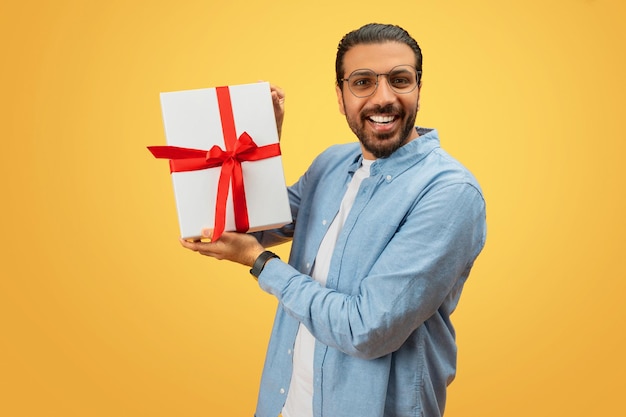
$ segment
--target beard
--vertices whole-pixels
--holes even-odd
[[[377,106],[373,108],[363,109],[356,118],[346,116],[348,124],[365,149],[377,158],[387,158],[394,152],[408,142],[412,132],[415,127],[415,122],[418,109],[417,105],[414,111],[409,114],[401,107],[396,107],[390,104],[385,106]],[[387,133],[377,133],[368,131],[367,126],[369,117],[384,114],[388,115],[393,114],[403,122],[399,131]]]

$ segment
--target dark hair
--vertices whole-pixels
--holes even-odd
[[[414,51],[416,60],[415,65],[416,69],[421,73],[422,67],[422,55],[421,50],[416,40],[411,37],[408,32],[399,26],[386,24],[371,23],[365,25],[360,28],[350,32],[343,37],[338,46],[336,60],[336,82],[342,89],[342,84],[341,80],[344,76],[344,65],[343,60],[345,53],[353,47],[359,44],[369,44],[389,42],[398,42],[406,44]],[[419,83],[421,79],[421,74],[417,82]]]

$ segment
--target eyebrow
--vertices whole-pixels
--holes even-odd
[[[395,67],[388,73],[394,73],[392,74],[401,73],[411,73],[411,71],[409,69],[405,68],[399,68]]]
[[[358,75],[368,73],[376,73],[376,72],[370,69],[366,68],[359,68],[361,69],[357,69],[351,72],[349,75]]]
[[[404,68],[400,68],[394,67],[387,72],[383,72],[379,73],[371,69],[367,68],[360,68],[355,70],[348,74],[351,75],[358,75],[366,73],[383,74],[391,74],[406,73],[410,73],[409,69]]]

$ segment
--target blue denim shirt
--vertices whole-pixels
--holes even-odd
[[[441,149],[437,130],[417,128],[420,136],[384,159],[378,159],[372,164],[369,177],[364,180],[337,242],[325,288],[311,279],[310,275],[319,245],[338,210],[343,194],[362,157],[359,143],[336,145],[319,155],[305,174],[288,190],[294,223],[282,229],[258,234],[261,243],[268,246],[293,237],[289,263],[271,259],[259,277],[259,284],[263,290],[276,296],[279,302],[263,371],[256,417],[277,417],[285,402],[292,371],[292,354],[299,323],[303,323],[315,338],[313,411],[316,417],[366,417],[441,416],[445,405],[446,389],[455,376],[456,362],[455,332],[450,320],[474,261],[484,246],[486,233],[485,204],[480,187],[468,170]]]

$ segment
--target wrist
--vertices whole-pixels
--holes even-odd
[[[268,261],[273,258],[277,258],[280,259],[278,255],[270,251],[266,250],[259,254],[252,265],[250,272],[257,280],[259,276]]]
[[[255,262],[262,253],[265,252],[265,248],[261,247],[260,249],[256,249],[250,252],[248,256],[248,261],[246,265],[250,267],[253,267]]]

